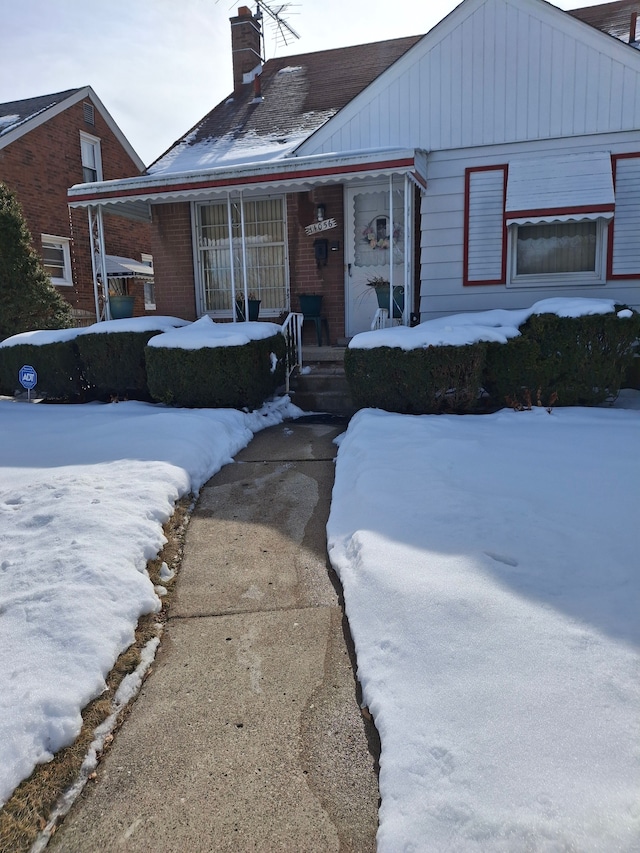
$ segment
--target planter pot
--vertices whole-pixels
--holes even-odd
[[[109,301],[111,317],[113,319],[120,319],[133,317],[134,309],[134,296],[123,295],[121,296],[110,296]]]
[[[323,297],[324,296],[316,294],[301,294],[299,297],[301,311],[305,317],[320,317]]]
[[[404,308],[404,287],[400,285],[396,285],[393,289],[393,319],[401,319]],[[389,285],[380,285],[375,288],[379,308],[389,309]]]
[[[248,321],[257,321],[259,316],[259,311],[261,300],[248,299]],[[245,315],[243,302],[236,302],[235,310],[236,316],[236,320],[243,322],[247,319]]]

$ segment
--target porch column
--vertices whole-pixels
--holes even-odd
[[[88,206],[88,215],[92,269],[96,315],[97,322],[111,319],[106,262],[106,256],[104,238],[104,230],[102,210],[101,206]],[[100,288],[102,288],[102,310],[100,306]]]
[[[227,194],[227,210],[228,226],[229,242],[230,264],[230,272],[231,292],[232,298],[231,302],[232,318],[232,323],[237,321],[235,306],[236,297],[234,260],[233,247],[232,218],[231,197],[229,191]]]
[[[413,255],[412,248],[413,244],[412,237],[412,184],[408,174],[405,174],[404,181],[404,297],[403,324],[408,326],[410,322],[411,306],[413,305],[412,290],[413,274],[412,276]]]
[[[393,175],[389,175],[389,180],[389,270],[389,325],[393,327],[394,307],[394,242],[393,238],[394,230],[393,205]]]

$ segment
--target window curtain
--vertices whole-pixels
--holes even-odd
[[[597,223],[592,221],[586,222],[570,222],[534,225],[517,225],[517,254],[516,275],[536,275],[595,271],[596,260]]]

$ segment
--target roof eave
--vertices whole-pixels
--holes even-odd
[[[217,191],[239,191],[245,188],[304,188],[305,184],[345,180],[350,177],[378,174],[414,173],[420,182],[426,182],[426,157],[420,149],[404,149],[379,149],[345,154],[337,153],[285,158],[280,160],[254,163],[160,176],[144,176],[117,181],[76,185],[68,190],[68,200],[71,207],[98,206],[129,201],[159,202],[179,199],[190,200]]]

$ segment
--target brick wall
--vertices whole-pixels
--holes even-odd
[[[344,290],[345,262],[344,257],[344,210],[342,185],[326,185],[306,193],[292,194],[287,197],[291,296],[291,306],[294,311],[299,310],[298,294],[315,293],[323,295],[322,313],[328,320],[331,342],[334,346],[345,335],[344,312],[345,297]],[[304,228],[316,221],[316,208],[319,203],[325,204],[325,218],[334,218],[338,224],[336,228],[311,236],[306,235]],[[329,244],[339,242],[339,251],[329,251],[327,264],[319,267],[316,262],[314,252],[314,239],[327,239]],[[315,344],[315,328],[308,322],[304,330],[304,344]]]
[[[152,252],[154,259],[156,298],[156,306],[159,314],[180,317],[186,320],[196,320],[195,290],[191,233],[190,205],[186,203],[153,205],[152,244]]]
[[[86,210],[69,211],[67,203],[67,188],[83,181],[80,141],[80,130],[100,139],[104,180],[127,177],[139,174],[139,170],[95,107],[95,125],[85,124],[82,100],[0,150],[0,180],[7,184],[18,196],[33,238],[34,248],[40,253],[42,233],[73,239],[71,246],[73,287],[60,286],[59,290],[75,308],[95,311],[89,242],[88,220]],[[141,253],[151,252],[150,226],[144,223],[136,223],[117,217],[105,217],[105,240],[107,253],[140,259]],[[142,285],[136,285],[136,314],[144,313]]]

